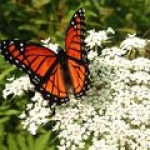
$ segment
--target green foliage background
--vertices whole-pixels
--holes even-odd
[[[31,40],[37,42],[50,36],[54,43],[58,43],[62,46],[64,46],[64,42],[65,32],[68,25],[71,17],[78,8],[83,7],[86,11],[86,18],[87,30],[92,29],[100,30],[105,29],[110,26],[115,29],[116,33],[116,38],[113,43],[116,43],[124,39],[125,35],[128,33],[132,34],[136,32],[140,36],[146,38],[150,38],[150,0],[88,0],[84,1],[78,0],[6,0],[0,0],[0,40],[9,39],[24,39]],[[27,99],[30,99],[30,95],[24,95],[15,99],[11,97],[6,100],[2,97],[2,91],[6,83],[6,78],[10,77],[15,73],[18,77],[22,72],[5,62],[2,56],[0,56],[0,124],[0,150],[54,150],[59,142],[57,138],[57,134],[51,133],[51,126],[44,127],[40,129],[38,134],[35,136],[30,135],[28,132],[23,130],[19,120],[18,115],[25,109],[25,105],[29,102]]]

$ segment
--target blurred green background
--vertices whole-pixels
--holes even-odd
[[[125,38],[126,34],[130,33],[131,34],[136,33],[140,36],[144,38],[150,38],[150,0],[88,0],[84,1],[78,0],[6,0],[0,0],[0,40],[11,39],[25,39],[37,42],[50,36],[53,43],[57,43],[63,47],[64,45],[64,41],[65,33],[71,17],[77,9],[83,7],[86,11],[86,29],[89,30],[93,29],[100,30],[107,29],[107,27],[111,27],[117,32],[113,43],[117,43]],[[29,94],[28,98],[24,95],[20,97],[16,98],[12,98],[4,100],[2,96],[2,91],[6,83],[6,78],[10,77],[15,73],[18,77],[22,72],[5,62],[2,56],[0,56],[0,124],[0,150],[54,150],[59,142],[57,138],[57,133],[51,133],[51,125],[41,128],[36,136],[31,136],[28,132],[23,130],[20,124],[20,119],[19,121],[18,116],[25,108],[25,106],[29,101],[26,100],[31,98]]]

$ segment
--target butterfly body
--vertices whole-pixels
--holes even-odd
[[[89,88],[90,81],[89,76],[89,70],[88,65],[89,63],[85,49],[84,36],[85,28],[85,24],[84,9],[78,9],[71,19],[69,26],[66,33],[65,40],[65,51],[59,47],[57,55],[50,49],[40,45],[26,41],[20,40],[5,40],[0,42],[0,49],[6,60],[20,68],[28,74],[33,85],[35,85],[35,89],[41,93],[45,99],[49,100],[50,105],[54,103],[61,104],[69,100],[69,94],[67,84],[69,83],[73,90],[74,96],[79,97],[86,94],[86,92]]]
[[[57,55],[58,60],[62,67],[66,68],[67,66],[67,56],[64,50],[60,48],[59,47],[58,57]]]
[[[67,61],[68,57],[67,54],[65,52],[62,48],[59,47],[58,50],[57,58],[56,62],[59,62],[61,67],[61,69],[63,76],[65,82],[64,82],[66,86],[72,85],[71,84],[71,80],[69,75],[69,71],[67,62],[68,60]],[[50,74],[46,75],[49,76],[50,76],[50,75],[51,73],[51,69],[49,72]]]

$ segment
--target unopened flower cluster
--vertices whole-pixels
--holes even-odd
[[[126,39],[118,46],[106,47],[103,49],[103,42],[111,39],[108,34],[108,30],[96,32],[97,31],[93,30],[89,31],[89,35],[86,40],[87,44],[91,49],[88,55],[90,63],[91,80],[92,84],[87,96],[83,97],[82,100],[78,100],[71,96],[69,105],[56,107],[56,113],[51,119],[52,120],[58,121],[52,131],[57,131],[60,142],[56,147],[60,150],[80,150],[84,149],[95,150],[146,150],[150,150],[150,74],[150,60],[140,56],[133,58],[132,53],[144,49],[148,41],[140,38],[135,35],[128,35]],[[27,128],[32,134],[36,134],[36,129],[41,125],[46,123],[51,120],[46,118],[51,114],[51,110],[47,108],[48,104],[40,96],[35,99],[30,105],[27,105],[28,114],[22,114],[24,128]],[[126,59],[128,55],[132,55],[132,60]],[[99,53],[97,47],[101,47],[101,52]],[[9,88],[13,87],[14,80],[12,84]],[[44,110],[42,114],[37,114]],[[98,35],[93,39],[94,35]],[[110,32],[114,34],[113,30]],[[5,91],[5,98],[7,95]],[[34,113],[37,108],[36,114]],[[133,47],[134,51],[131,51]],[[38,106],[35,105],[37,102]]]

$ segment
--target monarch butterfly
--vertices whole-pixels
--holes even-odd
[[[50,104],[55,103],[59,105],[63,103],[68,101],[69,99],[68,89],[66,85],[66,80],[69,76],[71,86],[72,86],[75,97],[79,97],[86,94],[86,92],[89,88],[90,81],[89,76],[89,70],[88,65],[89,63],[85,49],[85,43],[84,41],[85,37],[84,32],[85,34],[85,14],[83,9],[78,9],[72,17],[68,28],[66,32],[65,39],[65,51],[59,47],[58,50],[59,50],[58,54],[55,53],[50,49],[40,45],[26,41],[20,40],[4,40],[0,42],[0,49],[3,56],[4,54],[5,60],[6,60],[20,68],[28,74],[30,78],[32,84],[34,84],[36,90],[40,92],[43,95],[44,99],[48,99]]]

